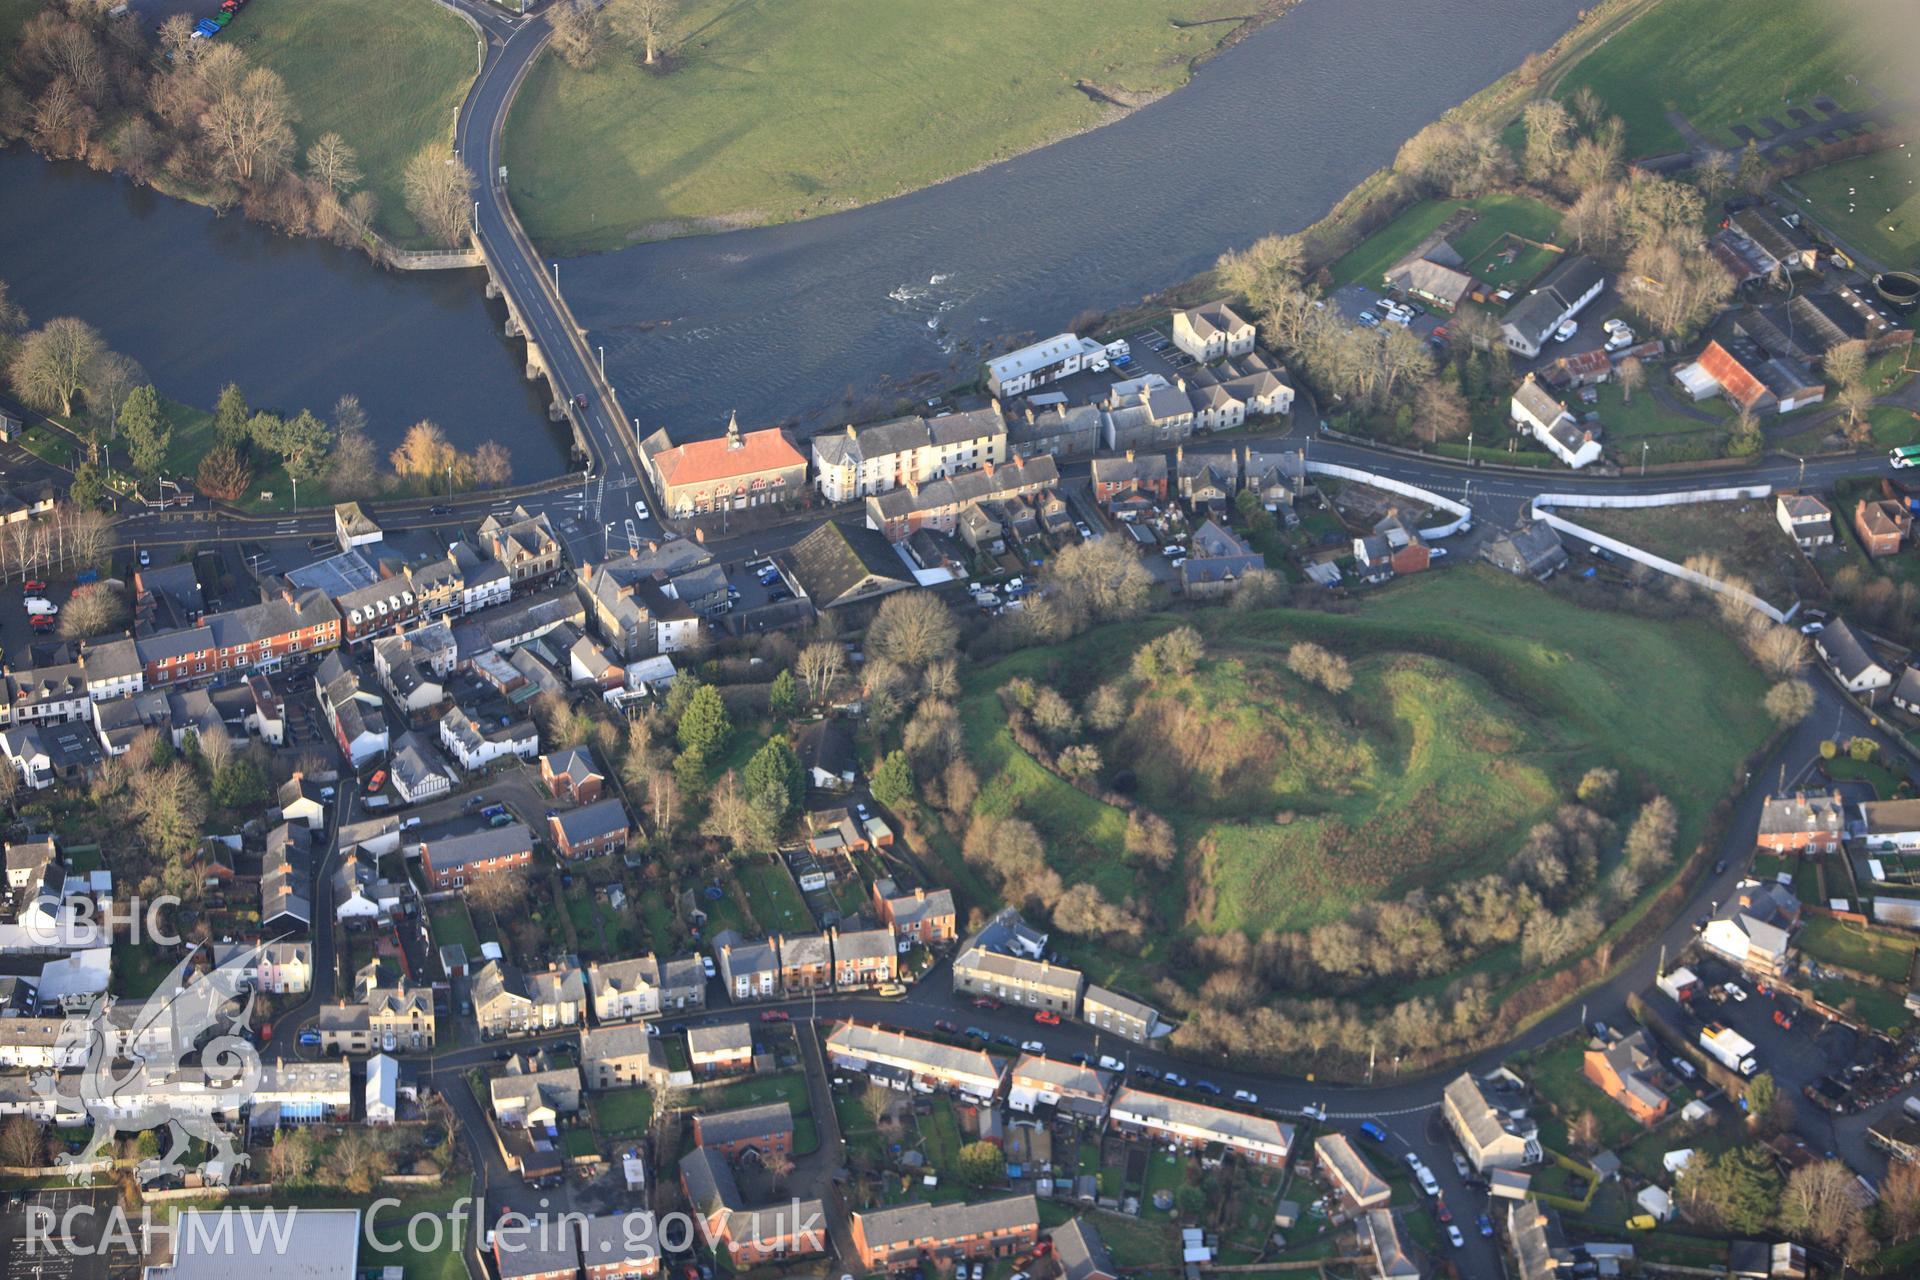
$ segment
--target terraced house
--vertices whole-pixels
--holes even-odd
[[[585,983],[579,968],[557,967],[529,974],[504,961],[489,961],[472,979],[471,996],[476,1022],[485,1037],[533,1035],[563,1027],[582,1026],[586,1023]]]
[[[917,1084],[954,1090],[980,1098],[993,1098],[999,1093],[1005,1069],[1001,1062],[985,1052],[929,1040],[901,1031],[848,1022],[837,1025],[825,1043],[832,1064],[904,1090]]]
[[[997,400],[988,407],[929,419],[911,415],[861,427],[849,426],[842,432],[818,434],[812,438],[813,461],[820,493],[830,502],[850,502],[912,483],[921,483],[975,467],[1003,462],[1007,455],[1007,427]]]
[[[951,890],[943,888],[929,890],[921,886],[905,893],[898,891],[894,881],[882,878],[872,884],[874,908],[879,919],[890,925],[898,937],[932,947],[951,942],[957,938],[957,914]]]
[[[586,970],[595,1021],[603,1024],[655,1016],[662,1011],[660,964],[653,953],[625,960],[590,964]]]
[[[1028,1008],[1051,1011],[1064,1017],[1077,1015],[1085,979],[1081,971],[1043,961],[999,953],[974,945],[963,950],[952,963],[953,992],[969,996],[985,996]]]
[[[898,974],[898,952],[893,931],[889,925],[871,929],[834,929],[829,933],[833,954],[833,976],[835,985],[843,989],[868,987],[894,981]]]
[[[1285,1164],[1291,1150],[1293,1127],[1274,1120],[1124,1086],[1113,1098],[1109,1110],[1109,1121],[1120,1131],[1174,1143],[1187,1148],[1201,1148],[1216,1143],[1235,1151],[1250,1161],[1277,1166]]]
[[[940,1263],[961,1259],[1008,1257],[1031,1250],[1038,1242],[1039,1222],[1037,1200],[1031,1194],[981,1202],[937,1205],[922,1202],[851,1215],[851,1230],[855,1251],[868,1270],[890,1270],[929,1258]]]
[[[866,497],[866,523],[894,542],[903,541],[923,528],[945,533],[956,532],[963,512],[975,503],[1004,500],[1038,493],[1059,484],[1058,466],[1053,456],[1044,454],[1028,459],[1017,458],[1005,464],[984,464],[977,469],[923,483],[909,482],[897,488]]]
[[[532,833],[523,823],[512,823],[500,828],[486,828],[420,843],[421,868],[429,884],[436,890],[460,888],[475,878],[530,865],[532,857]]]
[[[431,989],[408,984],[403,978],[395,985],[369,988],[360,1003],[322,1005],[317,1021],[323,1053],[431,1052],[436,1042],[436,1026]]]

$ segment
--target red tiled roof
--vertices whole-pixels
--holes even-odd
[[[1750,407],[1768,394],[1766,387],[1731,354],[1717,342],[1713,340],[1702,353],[1698,364],[1719,383],[1730,400],[1743,407]]]
[[[746,476],[805,465],[805,458],[778,428],[741,433],[738,448],[732,448],[727,437],[688,442],[662,451],[654,456],[654,463],[663,486],[695,484]]]

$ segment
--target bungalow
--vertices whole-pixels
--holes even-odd
[[[1865,847],[1870,850],[1920,850],[1920,800],[1863,801],[1859,807]]]
[[[1035,1196],[1019,1195],[985,1202],[940,1204],[916,1203],[851,1215],[850,1231],[855,1253],[867,1271],[892,1271],[928,1259],[944,1262],[960,1259],[1009,1257],[1032,1250],[1038,1242],[1039,1218]]]
[[[697,1077],[711,1077],[751,1070],[753,1062],[752,1034],[748,1023],[738,1022],[713,1026],[696,1026],[685,1029],[690,1066]]]
[[[1392,1189],[1368,1163],[1345,1135],[1337,1132],[1330,1132],[1317,1137],[1314,1146],[1316,1157],[1323,1171],[1340,1195],[1342,1207],[1350,1210],[1364,1210],[1387,1204],[1391,1197]]]
[[[846,721],[828,717],[809,726],[798,735],[796,749],[810,786],[819,790],[841,791],[851,787],[858,775],[858,757],[851,732]]]
[[[1198,307],[1176,311],[1172,315],[1171,334],[1174,345],[1198,363],[1207,364],[1229,357],[1243,355],[1253,350],[1256,336],[1254,325],[1237,314],[1225,300],[1218,300]]]
[[[1554,398],[1530,373],[1512,395],[1510,403],[1510,416],[1517,430],[1526,432],[1568,466],[1577,470],[1599,459],[1603,450],[1593,429],[1578,426],[1564,404]]]
[[[1191,1148],[1202,1148],[1217,1143],[1256,1163],[1283,1166],[1290,1154],[1294,1128],[1265,1116],[1249,1114],[1124,1086],[1113,1098],[1109,1111],[1110,1120],[1122,1133],[1139,1134]]]
[[[1603,291],[1606,281],[1605,273],[1594,260],[1584,255],[1571,255],[1554,268],[1533,290],[1510,309],[1501,324],[1501,338],[1507,347],[1528,359],[1535,358],[1556,331]]]
[[[1776,497],[1776,519],[1783,531],[1805,551],[1833,544],[1835,537],[1830,508],[1823,502],[1810,494],[1781,494]]]
[[[1843,798],[1837,793],[1810,796],[1799,792],[1792,796],[1768,796],[1763,803],[1756,839],[1756,847],[1775,853],[1801,853],[1822,854],[1839,852],[1846,828]]]
[[[1814,648],[1849,692],[1870,694],[1893,684],[1893,673],[1875,657],[1861,634],[1843,618],[1836,617],[1813,637]]]
[[[1652,1127],[1665,1117],[1669,1109],[1669,1099],[1662,1085],[1666,1083],[1663,1070],[1649,1043],[1643,1028],[1610,1044],[1590,1046],[1583,1055],[1583,1076],[1617,1102],[1644,1127]]]
[[[1912,534],[1912,515],[1906,505],[1891,499],[1863,499],[1856,507],[1854,523],[1856,532],[1867,555],[1876,558],[1898,554],[1903,543]]]
[[[1383,281],[1388,287],[1451,311],[1474,291],[1474,278],[1466,269],[1466,263],[1442,230],[1433,233],[1385,271]]]

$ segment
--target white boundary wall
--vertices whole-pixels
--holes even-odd
[[[1343,465],[1307,460],[1305,470],[1309,473],[1351,480],[1416,499],[1429,506],[1452,513],[1457,519],[1447,523],[1420,530],[1421,538],[1443,538],[1457,531],[1472,515],[1471,506],[1394,478]]]
[[[1656,507],[1771,497],[1772,486],[1761,484],[1741,487],[1648,494],[1539,494],[1531,502],[1531,516],[1560,531],[1666,574],[1744,603],[1776,622],[1785,622],[1792,611],[1783,612],[1754,595],[1555,514],[1551,509],[1558,505],[1577,508],[1643,509]]]

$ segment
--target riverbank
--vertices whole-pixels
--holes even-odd
[[[792,221],[871,204],[956,178],[1124,118],[1186,84],[1200,64],[1290,7],[1295,0],[1065,0],[1041,7],[1011,0],[932,8],[852,0],[806,0],[780,5],[699,0],[682,19],[683,39],[652,69],[612,38],[591,68],[574,69],[550,46],[532,69],[508,119],[506,153],[516,211],[542,249],[572,255],[642,241]]]

